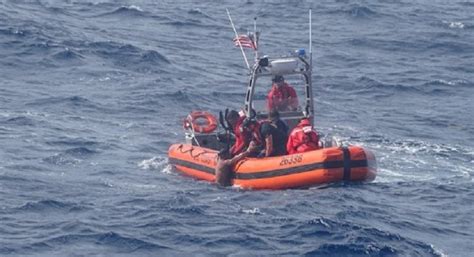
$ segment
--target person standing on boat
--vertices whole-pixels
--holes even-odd
[[[288,154],[301,153],[305,152],[319,149],[319,137],[317,133],[313,128],[309,119],[304,117],[299,123],[292,131],[289,136],[287,144],[287,150]]]
[[[286,155],[286,144],[288,136],[288,127],[285,122],[280,119],[279,113],[276,109],[272,109],[269,113],[268,121],[262,123],[260,129],[260,134],[263,140],[264,146],[263,150],[259,156],[264,157],[277,156]]]
[[[255,151],[256,145],[252,142],[249,146],[247,150],[233,157],[227,148],[220,151],[217,156],[217,162],[215,170],[215,182],[222,186],[231,186],[234,175],[234,166],[240,161],[248,156]]]
[[[294,88],[284,81],[284,77],[280,75],[275,75],[272,80],[273,84],[272,83],[272,88],[268,94],[267,99],[267,106],[268,110],[276,109],[279,111],[293,111],[297,110],[298,106],[298,100],[296,92]]]

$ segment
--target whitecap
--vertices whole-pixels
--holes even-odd
[[[450,22],[449,25],[450,28],[456,28],[463,29],[465,25],[461,22]]]
[[[257,208],[253,208],[251,209],[242,209],[241,212],[245,214],[258,215],[264,214],[259,210],[261,209]]]
[[[448,255],[442,251],[442,250],[435,247],[434,245],[430,244],[430,246],[433,250],[436,255],[438,256],[445,257],[449,257],[449,255]]]
[[[131,5],[127,7],[123,6],[123,7],[128,9],[131,10],[135,10],[140,12],[144,12],[143,11],[139,6],[133,5]]]
[[[169,173],[171,172],[171,168],[168,164],[168,159],[163,157],[153,157],[149,159],[146,159],[137,164],[139,168],[146,170],[155,170],[160,169],[165,173]]]
[[[441,84],[443,84],[452,86],[465,84],[469,83],[465,80],[453,80],[449,81],[441,79],[437,80],[434,81]]]

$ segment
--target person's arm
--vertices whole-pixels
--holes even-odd
[[[293,142],[293,138],[291,134],[290,135],[288,138],[287,144],[286,146],[288,154],[292,154],[294,153]]]
[[[269,135],[265,138],[265,157],[269,157],[273,151],[273,138],[271,134]]]
[[[243,139],[236,141],[236,143],[231,148],[231,153],[234,154],[242,152],[242,151],[246,144],[245,140],[241,140]]]
[[[267,99],[267,108],[269,111],[273,109],[274,107],[273,91],[273,87],[268,94]]]
[[[296,110],[298,107],[298,98],[296,92],[293,87],[290,86],[289,89],[289,96],[288,100],[289,102],[289,106],[290,106],[292,110]]]
[[[242,132],[241,130],[239,131],[235,131],[237,132],[236,136],[236,140],[234,144],[231,148],[231,154],[235,155],[234,154],[242,152],[247,145],[249,144],[249,140],[250,140],[248,136],[247,136],[243,134],[247,132]],[[242,126],[241,124],[240,126]]]
[[[258,145],[253,141],[252,140],[249,144],[249,146],[246,151],[245,151],[229,160],[229,164],[234,165],[243,159],[247,157],[252,153],[256,151],[258,149]]]
[[[247,150],[239,154],[232,158],[233,159],[228,160],[230,165],[233,166],[240,161],[245,158],[248,157],[251,152],[252,151]]]
[[[312,141],[318,149],[320,148],[319,141],[319,136],[316,131],[312,131],[311,136]]]

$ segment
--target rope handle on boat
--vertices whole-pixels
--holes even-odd
[[[185,154],[185,153],[189,153],[189,154],[192,158],[196,158],[203,154],[207,153],[211,153],[211,152],[204,150],[203,150],[195,155],[193,155],[193,151],[196,149],[193,147],[191,147],[191,148],[187,150],[183,150],[183,146],[185,145],[181,144],[180,144],[177,149],[178,150],[182,153]]]

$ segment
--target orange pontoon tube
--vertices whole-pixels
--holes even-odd
[[[376,164],[374,155],[369,151],[361,147],[354,146],[338,147],[325,148],[304,153],[283,156],[263,158],[247,158],[238,163],[235,167],[234,185],[247,189],[281,189],[298,188],[334,182],[347,181],[373,181],[376,175]],[[169,163],[188,176],[212,182],[215,180],[215,168],[217,161],[217,151],[185,144],[174,144],[169,149]]]

